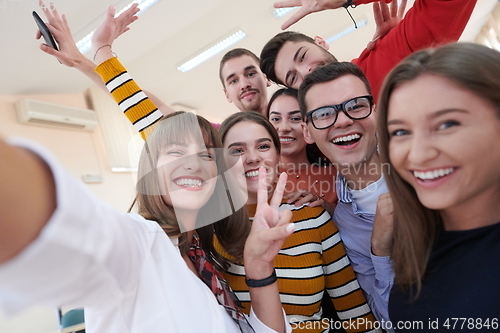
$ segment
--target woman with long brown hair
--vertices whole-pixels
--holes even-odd
[[[410,327],[414,330],[429,329],[462,331],[498,329],[500,289],[498,285],[500,249],[500,170],[500,52],[482,46],[465,42],[418,52],[407,58],[393,70],[387,78],[378,104],[380,148],[383,162],[390,162],[392,167],[386,175],[394,207],[394,242],[392,258],[395,264],[396,284],[393,288],[389,302],[389,313],[393,323],[409,320],[422,323],[423,327]]]

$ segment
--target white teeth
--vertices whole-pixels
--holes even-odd
[[[183,178],[175,180],[175,183],[180,186],[195,187],[200,187],[202,186],[202,182],[201,180],[193,179],[181,179]]]
[[[280,138],[280,142],[288,142],[296,140],[293,138]]]
[[[342,137],[335,138],[332,142],[334,143],[345,142],[346,142],[361,138],[359,134],[352,134],[354,135],[350,135]]]
[[[259,171],[257,170],[253,171],[250,171],[246,173],[245,172],[245,177],[251,178],[249,177],[255,177],[259,175]]]
[[[453,172],[454,168],[447,168],[445,169],[439,169],[431,171],[423,172],[417,171],[413,171],[413,173],[415,177],[423,180],[430,180],[445,176]]]

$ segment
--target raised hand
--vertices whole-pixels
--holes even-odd
[[[317,12],[328,9],[335,9],[343,6],[346,2],[346,0],[285,0],[283,1],[275,2],[274,5],[275,8],[280,8],[295,7],[300,6],[299,10],[292,15],[286,22],[282,24],[281,29],[284,30],[297,22],[304,17],[312,13]]]
[[[133,3],[128,9],[115,18],[115,10],[114,6],[109,6],[104,20],[103,22],[94,32],[92,39],[93,48],[97,48],[104,45],[110,45],[122,34],[130,29],[128,26],[138,18],[136,15],[140,10],[137,3]]]
[[[294,224],[289,222],[291,218],[291,212],[287,210],[279,213],[279,208],[283,195],[287,177],[286,173],[282,173],[279,178],[278,182],[270,203],[268,203],[268,190],[266,182],[266,170],[262,166],[259,170],[259,182],[257,203],[257,207],[250,234],[245,244],[244,257],[245,270],[247,271],[247,276],[258,279],[270,276],[263,273],[264,276],[256,277],[251,274],[258,274],[262,268],[274,267],[273,262],[274,257],[278,254],[286,237],[293,233],[294,229]]]
[[[44,5],[43,1],[39,0],[39,5],[47,21],[47,25],[59,46],[59,52],[46,44],[41,44],[40,49],[44,52],[57,58],[59,62],[69,67],[79,67],[87,60],[84,56],[78,49],[76,46],[67,21],[65,15],[60,16],[53,4],[51,4],[50,10]],[[40,31],[37,29],[36,39],[40,39],[41,35]]]
[[[388,34],[390,30],[396,26],[403,18],[407,3],[407,0],[402,0],[400,5],[397,0],[393,0],[390,6],[390,10],[388,4],[382,1],[373,3],[373,7],[374,17],[376,25],[376,30],[374,35],[371,41],[367,44],[367,49],[372,50],[375,46],[376,42],[381,38]]]

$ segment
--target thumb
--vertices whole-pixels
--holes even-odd
[[[53,56],[57,56],[59,52],[53,48],[46,44],[41,44],[40,47],[41,50],[46,53]]]

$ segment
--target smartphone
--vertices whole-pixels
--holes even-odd
[[[34,10],[32,13],[35,21],[45,41],[45,43],[56,50],[59,50],[54,38],[47,26],[40,17]]]

